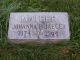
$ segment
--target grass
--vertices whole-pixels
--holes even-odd
[[[0,0],[0,60],[80,60],[80,0]],[[53,44],[41,45],[31,45],[27,44],[23,45],[9,44],[8,41],[7,36],[8,26],[9,16],[11,12],[45,12],[43,11],[48,12],[67,12],[69,13],[70,29],[71,33],[71,37],[70,41],[62,44],[57,45]]]

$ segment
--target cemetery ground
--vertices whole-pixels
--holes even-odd
[[[0,60],[80,60],[80,0],[0,0]],[[39,45],[31,44],[14,44],[8,43],[7,34],[8,32],[9,18],[11,12],[68,12],[69,16],[70,28],[71,38],[70,36],[70,41],[65,42],[61,44],[47,44],[43,45],[37,44]]]

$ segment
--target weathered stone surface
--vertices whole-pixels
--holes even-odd
[[[11,13],[10,16],[9,26],[8,35],[8,39],[10,39],[10,41],[18,42],[21,41],[21,42],[25,41],[23,42],[28,41],[40,41],[38,40],[46,41],[53,40],[51,41],[56,40],[57,41],[66,39],[70,39],[69,25],[68,18],[68,14],[64,12],[32,12],[30,13]]]

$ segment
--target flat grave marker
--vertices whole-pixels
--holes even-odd
[[[15,13],[11,13],[10,16],[9,24],[8,37],[9,40],[17,43],[22,42],[20,43],[24,42],[24,43],[28,41],[45,41],[49,40],[47,41],[51,40],[54,41],[55,40],[59,40],[57,41],[61,40],[65,40],[70,39],[69,24],[68,19],[69,21],[68,13],[64,12],[23,12],[25,13],[21,12],[20,13],[18,12],[13,12]]]

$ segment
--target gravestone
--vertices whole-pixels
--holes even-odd
[[[20,43],[35,42],[48,42],[52,41],[50,42],[59,41],[65,41],[70,39],[69,24],[68,19],[69,21],[68,13],[64,12],[27,12],[27,13],[25,12],[21,13],[23,12],[19,13],[18,12],[16,13],[11,13],[10,16],[9,24],[8,37],[9,41],[15,43]]]

